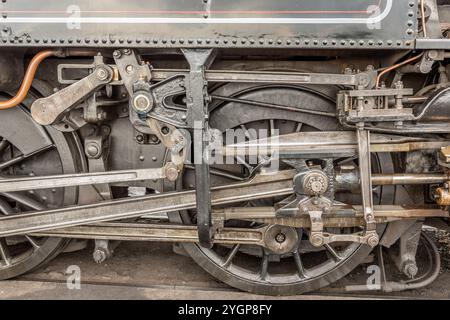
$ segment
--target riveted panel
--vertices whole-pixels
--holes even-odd
[[[417,0],[235,0],[115,0],[103,1],[81,0],[40,1],[18,0],[7,0],[0,3],[1,17],[1,41],[7,46],[48,46],[139,47],[234,47],[251,48],[256,47],[297,48],[413,48],[416,35]]]

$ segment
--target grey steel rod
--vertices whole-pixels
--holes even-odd
[[[160,179],[165,178],[165,167],[160,168],[146,169],[125,170],[104,172],[72,174],[28,177],[12,178],[2,177],[5,179],[0,179],[0,193],[5,192],[12,192],[32,190],[57,188],[58,187],[65,187],[100,184],[146,180]]]
[[[412,174],[406,173],[402,174],[372,174],[372,185],[403,185],[426,184],[443,183],[450,180],[450,176],[446,174],[437,173],[421,174]]]

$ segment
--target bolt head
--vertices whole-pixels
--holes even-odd
[[[142,94],[137,94],[133,99],[132,103],[135,110],[142,113],[146,113],[150,111],[151,110],[153,106],[153,101],[148,95],[140,93]]]
[[[99,68],[96,72],[96,74],[97,78],[101,81],[107,80],[109,75],[109,73],[103,68]]]
[[[131,73],[132,73],[134,69],[132,65],[128,65],[127,67],[126,65],[125,71],[130,74]]]
[[[379,239],[378,235],[374,235],[376,234],[372,235],[367,239],[367,244],[371,247],[373,248],[378,245],[379,241]]]
[[[119,50],[117,50],[113,52],[113,57],[116,58],[120,58],[122,54],[121,53]]]
[[[407,263],[404,267],[404,274],[410,278],[412,279],[413,278],[417,275],[418,271],[418,268],[416,264],[411,262],[412,263]]]
[[[104,262],[107,258],[107,255],[104,249],[98,248],[100,249],[96,249],[93,253],[93,258],[96,263],[100,263]]]
[[[286,238],[285,234],[281,233],[278,233],[275,238],[276,242],[281,243],[283,243],[286,239]]]
[[[136,141],[140,143],[142,143],[144,139],[145,138],[141,135],[137,135],[136,137]]]
[[[87,155],[91,157],[94,157],[98,155],[99,153],[99,149],[97,145],[93,144],[89,144],[86,148]]]
[[[322,246],[324,244],[324,240],[323,237],[317,234],[310,236],[310,242],[313,246],[318,247]]]
[[[170,181],[176,181],[178,177],[179,173],[179,172],[178,168],[174,165],[173,164],[168,166],[167,165],[165,172],[166,178]]]

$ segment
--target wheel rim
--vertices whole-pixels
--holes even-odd
[[[9,139],[8,134],[14,134],[11,123],[6,123],[16,117],[20,117],[20,131],[28,132],[27,127],[36,126],[26,108],[19,107],[7,111],[1,120],[0,161],[0,173],[3,177],[58,174],[77,172],[80,163],[79,154],[75,145],[75,138],[72,134],[67,135],[50,128],[46,130],[33,130],[32,133],[43,135],[39,137],[34,137],[30,140],[34,141],[38,138],[47,139],[53,143],[49,147],[34,151],[32,155],[23,156],[21,150],[30,150],[34,148],[26,138],[18,142],[16,138]],[[68,240],[58,238],[27,236],[0,238],[0,279],[6,279],[15,277],[32,270],[51,259],[67,244]],[[77,199],[77,188],[72,188],[19,192],[0,193],[0,215],[6,216],[20,214],[26,212],[75,204]],[[35,97],[30,95],[28,102],[33,101]],[[14,139],[14,143],[9,141]]]
[[[279,295],[297,294],[313,290],[327,285],[344,276],[360,263],[372,251],[369,246],[354,243],[346,244],[333,244],[322,247],[320,251],[313,250],[303,230],[297,228],[300,240],[297,249],[290,253],[279,256],[274,255],[266,250],[259,248],[260,253],[256,255],[254,247],[251,254],[245,253],[245,245],[235,245],[231,247],[215,246],[211,249],[206,249],[198,245],[186,244],[185,249],[197,263],[207,271],[224,282],[240,289],[260,294]],[[270,132],[283,122],[285,127],[280,130],[280,134],[288,133],[286,127],[299,131],[336,130],[340,130],[338,122],[316,116],[306,116],[304,121],[290,120],[298,118],[298,113],[293,112],[280,116],[271,114],[269,110],[256,110],[252,108],[251,113],[240,117],[247,120],[252,118],[254,121],[238,124],[237,117],[231,117],[228,122],[224,116],[228,114],[240,114],[232,110],[244,107],[231,103],[220,106],[214,106],[215,109],[211,116],[211,123],[217,125],[221,131],[231,127],[240,127],[244,131],[259,121],[254,118],[262,114],[262,118]],[[291,94],[299,90],[315,96],[310,98],[311,105],[302,105],[301,108],[318,107],[322,111],[333,111],[335,107],[328,98],[303,88],[290,86],[278,95],[274,94],[274,87],[270,86],[270,92],[263,95],[265,100],[258,101],[270,102],[288,105],[289,101],[296,100],[295,97],[286,97],[287,92]],[[250,86],[241,86],[230,96],[251,100],[258,100],[258,90],[265,90],[264,87],[251,88]],[[257,258],[259,262],[253,265],[244,265],[235,260],[242,259],[248,259],[249,254]],[[392,200],[382,201],[381,189],[374,189],[375,203],[388,203]],[[186,213],[181,215],[185,223],[192,223],[190,216]],[[385,172],[393,170],[390,162]],[[378,232],[383,233],[384,226],[379,226]],[[249,171],[248,163],[240,162]],[[379,162],[376,158],[376,163],[386,163],[386,158]],[[382,170],[381,166],[374,165],[374,167]],[[234,89],[225,88],[220,90],[225,91]],[[340,232],[352,232],[347,229]],[[298,99],[305,98],[302,94]]]

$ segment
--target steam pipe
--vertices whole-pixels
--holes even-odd
[[[47,58],[53,56],[95,56],[98,52],[98,50],[92,50],[78,49],[74,49],[60,50],[48,50],[42,51],[36,54],[33,58],[29,64],[23,79],[20,87],[16,95],[10,99],[5,101],[0,101],[0,110],[8,109],[20,105],[26,97],[28,93],[35,76],[37,70],[41,62]]]
[[[59,51],[55,50],[46,50],[40,52],[34,56],[27,68],[26,72],[21,85],[16,95],[10,99],[5,101],[0,101],[0,110],[8,109],[16,106],[20,104],[24,100],[27,95],[32,83],[35,76],[37,70],[41,62],[45,59],[49,57],[58,55]]]

